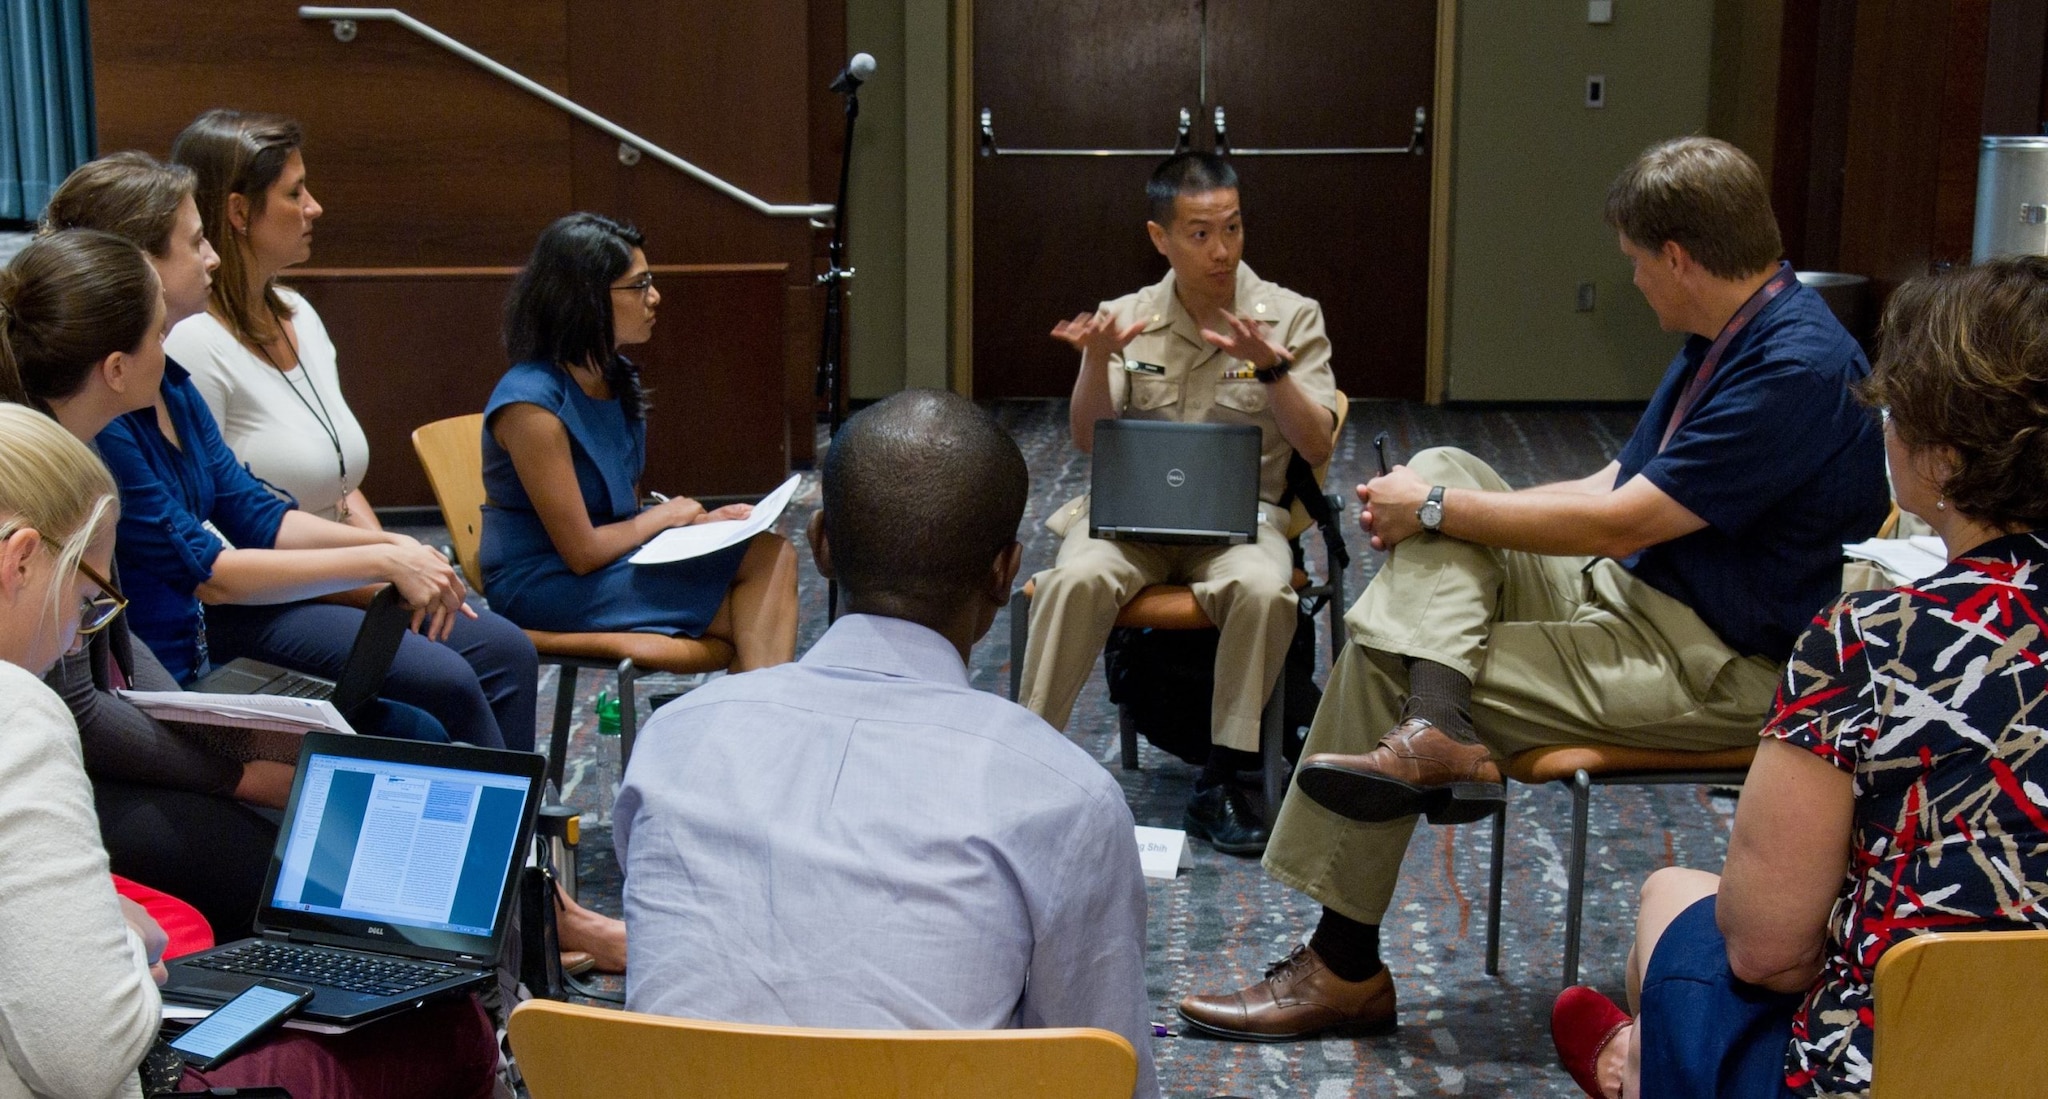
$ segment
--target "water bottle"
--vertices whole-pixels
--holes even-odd
[[[598,717],[596,758],[594,778],[597,785],[596,820],[603,823],[610,821],[617,787],[620,781],[621,739],[621,717],[620,700],[602,689],[594,701],[593,708]]]
[[[553,780],[546,783],[537,817],[536,830],[545,843],[560,886],[571,900],[577,898],[578,850],[580,838],[580,813],[562,803]]]

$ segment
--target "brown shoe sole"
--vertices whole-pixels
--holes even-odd
[[[1275,1043],[1299,1041],[1317,1037],[1375,1037],[1393,1034],[1398,1028],[1398,1017],[1392,1017],[1382,1020],[1363,1020],[1337,1024],[1290,1034],[1272,1034],[1233,1030],[1198,1021],[1183,1011],[1178,1011],[1180,1019],[1186,1024],[1205,1034],[1241,1041],[1264,1043]]]
[[[1431,824],[1450,825],[1477,822],[1498,813],[1505,805],[1504,783],[1460,782],[1422,788],[1384,775],[1355,771],[1326,764],[1307,763],[1298,770],[1294,780],[1302,792],[1318,804],[1346,818],[1360,822],[1379,823],[1423,815]]]

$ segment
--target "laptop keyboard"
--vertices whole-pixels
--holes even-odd
[[[451,978],[464,975],[467,971],[450,966],[393,959],[353,952],[271,942],[252,942],[185,963],[196,967],[322,986],[375,995],[397,995]]]
[[[267,693],[278,696],[311,699],[324,699],[331,697],[334,687],[330,684],[320,680],[301,676],[289,676]]]

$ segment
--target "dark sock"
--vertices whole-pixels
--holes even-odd
[[[1384,967],[1379,956],[1379,926],[1355,921],[1326,907],[1310,939],[1309,945],[1334,975],[1346,981],[1362,981],[1377,975]]]
[[[1406,658],[1404,662],[1409,673],[1410,694],[1403,712],[1404,718],[1420,717],[1441,729],[1455,740],[1469,744],[1478,743],[1470,716],[1472,685],[1470,679],[1443,664],[1419,658]]]
[[[1211,744],[1205,765],[1196,782],[1198,792],[1205,791],[1219,785],[1234,783],[1239,772],[1256,771],[1262,766],[1262,759],[1258,753],[1232,749],[1219,745]]]

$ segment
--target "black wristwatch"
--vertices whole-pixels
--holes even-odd
[[[1254,378],[1262,384],[1269,385],[1273,384],[1289,373],[1293,363],[1285,357],[1280,357],[1272,367],[1254,370]]]
[[[1443,500],[1446,489],[1440,485],[1432,487],[1425,501],[1418,509],[1417,516],[1424,530],[1434,533],[1440,531],[1443,518]]]

